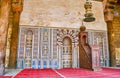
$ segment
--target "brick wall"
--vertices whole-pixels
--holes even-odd
[[[120,55],[119,57],[120,53],[120,5],[116,5],[118,6],[116,8],[119,14],[119,15],[114,17],[113,24],[113,29],[112,30],[114,34],[114,38],[115,44],[114,42],[115,46],[115,54],[116,66],[120,66]]]
[[[115,16],[113,22],[113,29],[115,41],[115,46],[116,48],[120,48],[120,5],[116,5],[118,6],[116,7],[119,14],[119,16]]]

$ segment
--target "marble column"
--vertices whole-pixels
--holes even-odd
[[[11,5],[11,0],[2,0],[0,3],[1,7],[0,5],[0,75],[3,75],[4,74],[5,66],[5,51],[6,47],[7,35],[9,20],[9,16]]]
[[[11,36],[13,23],[13,16],[12,9],[10,9],[9,19],[9,23],[7,36],[6,51],[5,62],[5,67],[7,68],[9,63],[9,59],[10,51],[10,46]]]
[[[114,0],[108,0],[110,1],[106,2],[106,6],[104,10],[104,14],[105,20],[107,24],[108,36],[108,43],[109,47],[110,61],[110,66],[112,66],[112,67],[116,65],[116,62],[115,57],[116,59],[115,52],[115,41],[114,34],[115,36],[114,32],[113,27],[112,21],[113,23],[114,13],[115,2],[116,3]]]
[[[116,65],[116,60],[115,47],[115,42],[114,35],[115,35],[113,31],[112,21],[106,21],[107,25],[108,33],[108,43],[109,47],[110,61],[110,66],[112,66],[112,67]]]
[[[23,0],[13,0],[12,4],[13,16],[13,25],[11,38],[10,51],[10,58],[8,58],[12,61],[9,61],[9,68],[15,68],[16,66],[16,61],[17,57],[16,59],[17,54],[18,40],[18,35],[19,27],[19,23],[20,15],[23,9]]]

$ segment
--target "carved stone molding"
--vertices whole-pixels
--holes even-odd
[[[79,31],[78,30],[66,29],[57,29],[57,43],[58,45],[62,45],[63,39],[66,37],[70,37],[72,41],[72,45],[73,43],[75,47],[76,46],[78,45],[78,33]]]

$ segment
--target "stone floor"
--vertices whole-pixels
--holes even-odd
[[[5,69],[4,77],[5,76],[14,76],[22,70],[23,69]]]

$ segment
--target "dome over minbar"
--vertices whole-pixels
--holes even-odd
[[[80,27],[80,31],[85,31],[86,29],[87,28],[83,25]]]

